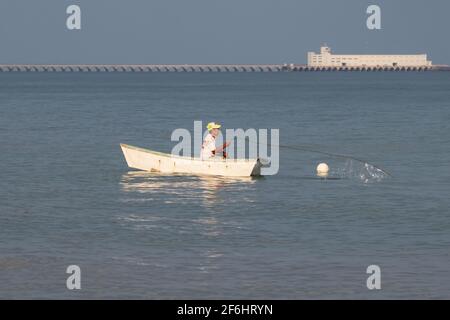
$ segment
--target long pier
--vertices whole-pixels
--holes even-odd
[[[357,67],[352,66],[332,67],[316,67],[299,64],[234,64],[236,65],[224,64],[184,65],[143,65],[121,64],[96,65],[92,64],[63,65],[51,64],[14,64],[0,65],[0,72],[339,72],[367,72],[390,71],[394,72],[429,71],[450,71],[450,66],[445,65],[405,67],[399,66],[383,66],[369,67],[365,66]]]

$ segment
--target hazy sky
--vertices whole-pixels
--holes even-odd
[[[318,51],[320,45],[325,42],[337,53],[428,53],[432,62],[450,64],[450,0],[444,0],[204,0],[7,0],[0,0],[0,63],[145,63],[149,64],[234,63],[306,63],[306,51]],[[382,31],[369,31],[366,26],[366,10],[369,4],[379,4],[382,10]],[[82,10],[82,31],[69,31],[66,27],[66,8],[72,4],[79,4]]]

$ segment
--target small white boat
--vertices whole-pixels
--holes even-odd
[[[227,159],[215,158],[204,160],[198,158],[178,156],[154,151],[124,144],[120,144],[122,150],[128,166],[135,169],[165,173],[181,173],[197,175],[205,175],[228,176],[234,177],[257,176],[261,175],[261,169],[262,165],[260,159]]]

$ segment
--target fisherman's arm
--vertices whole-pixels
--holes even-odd
[[[231,143],[232,142],[228,142],[224,143],[222,146],[216,147],[216,149],[214,151],[215,154],[223,152],[225,148],[227,148]]]

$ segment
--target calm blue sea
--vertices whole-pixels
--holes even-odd
[[[147,299],[242,298],[299,299],[450,298],[450,73],[168,73],[0,73],[0,298],[128,298]],[[167,152],[174,146],[169,137],[175,128],[193,129],[193,120],[222,122],[224,128],[280,128],[280,144],[355,156],[387,170],[393,177],[374,178],[366,174],[364,162],[293,149],[280,149],[280,170],[277,175],[256,179],[237,179],[158,175],[128,170],[118,143],[125,143]],[[66,267],[77,264],[81,269],[81,291],[66,289]],[[381,269],[381,290],[367,290],[368,265],[378,265]],[[320,179],[314,176],[318,162],[328,162],[334,179]]]

